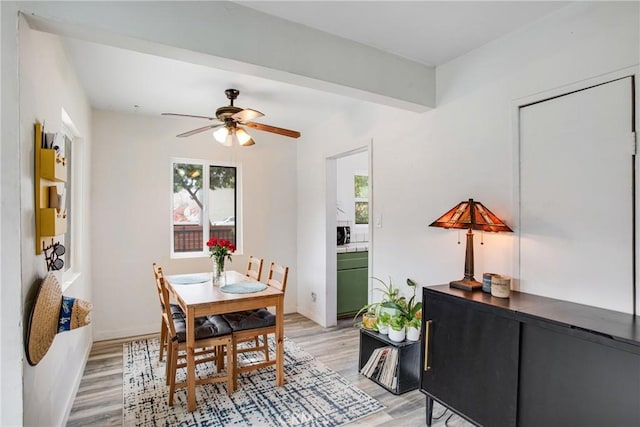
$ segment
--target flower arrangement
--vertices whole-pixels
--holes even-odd
[[[233,245],[231,241],[224,239],[220,239],[213,237],[206,243],[209,249],[210,256],[217,263],[224,265],[225,258],[231,261],[232,259],[231,255],[236,249],[235,245]]]

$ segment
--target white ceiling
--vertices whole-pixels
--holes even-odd
[[[236,3],[288,20],[389,52],[426,65],[435,66],[440,65],[532,22],[568,4],[567,2],[549,1],[361,1],[236,1]]]
[[[122,49],[73,39],[65,39],[65,45],[93,108],[154,115],[167,112],[212,116],[217,107],[229,104],[223,91],[230,86],[242,91],[235,105],[262,111],[265,115],[259,122],[303,132],[321,119],[360,101],[303,87]],[[392,53],[427,65],[439,65],[530,23],[568,4],[564,2],[439,2],[425,1],[394,2],[386,1],[322,1],[265,1],[261,2],[236,2],[242,5]],[[194,128],[203,125],[202,121],[194,120]]]

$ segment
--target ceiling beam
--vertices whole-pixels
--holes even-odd
[[[18,2],[18,6],[34,29],[184,61],[229,71],[262,77],[417,112],[423,112],[435,107],[435,69],[389,53],[229,2],[196,1],[192,2],[167,1],[151,2],[130,2],[59,1],[55,2]]]

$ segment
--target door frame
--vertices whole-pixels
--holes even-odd
[[[519,277],[521,262],[520,246],[521,230],[521,212],[520,147],[521,143],[520,136],[520,109],[530,105],[584,90],[628,77],[632,78],[631,84],[632,88],[632,131],[635,135],[637,145],[638,138],[637,134],[640,127],[640,119],[637,113],[637,107],[640,103],[640,95],[637,88],[640,75],[640,64],[634,66],[621,69],[615,71],[536,93],[512,100],[512,138],[514,142],[513,151],[513,196],[514,230],[516,237],[513,242],[513,271],[515,276],[512,280],[513,290],[519,290]],[[637,174],[639,157],[636,148],[636,153],[633,157],[632,178],[633,203],[632,208],[633,228],[632,249],[633,263],[632,267],[633,275],[632,284],[633,314],[640,312],[640,293],[638,289],[638,284],[640,280],[638,268],[639,263],[637,245],[640,240],[640,227],[638,223],[637,206],[639,199],[638,191],[640,187]]]
[[[368,199],[369,207],[368,242],[368,301],[371,302],[372,294],[372,281],[371,277],[373,254],[373,237],[372,216],[374,200],[373,193],[374,186],[373,181],[373,138],[368,143],[349,150],[331,155],[326,157],[326,209],[325,213],[326,219],[326,289],[325,325],[330,326],[337,326],[337,244],[336,240],[337,178],[337,160],[357,153],[368,152],[368,173],[369,195]]]

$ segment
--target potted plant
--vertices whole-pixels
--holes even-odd
[[[410,319],[416,318],[421,319],[422,302],[416,302],[416,295],[417,283],[411,279],[407,278],[407,285],[413,289],[413,295],[406,304],[405,308],[404,313],[407,319],[412,320]]]
[[[365,312],[362,317],[362,325],[365,329],[376,330],[376,326],[378,318],[378,316],[375,310],[370,310],[366,312]]]
[[[407,326],[406,335],[406,339],[410,341],[417,341],[420,339],[421,319],[414,317],[408,322]]]
[[[399,288],[394,287],[390,277],[388,284],[381,280],[375,277],[371,278],[379,282],[383,286],[374,288],[374,290],[383,293],[382,301],[364,305],[354,317],[354,322],[362,313],[374,313],[379,314],[383,312],[387,313],[392,317],[396,315],[406,313],[407,303],[406,298],[400,294]]]
[[[384,335],[388,333],[390,320],[391,320],[391,316],[386,312],[381,312],[379,316],[378,315],[377,324],[378,332]]]
[[[400,342],[404,341],[406,334],[406,318],[402,315],[396,315],[391,318],[389,326],[388,335],[390,340],[396,342]]]
[[[374,288],[385,295],[380,303],[380,311],[389,313],[391,317],[402,313],[406,308],[407,303],[405,297],[399,294],[401,289],[394,287],[390,276],[388,284],[376,277],[371,277],[380,283],[382,287]]]

